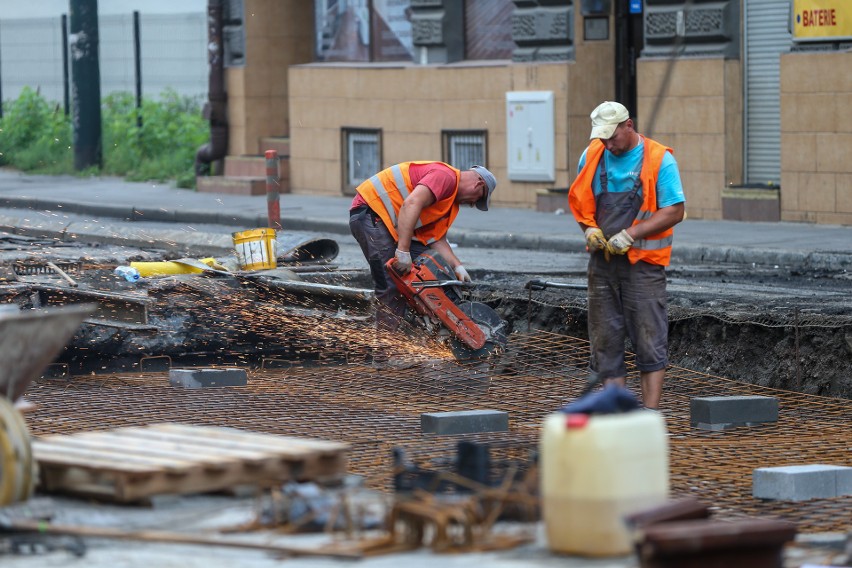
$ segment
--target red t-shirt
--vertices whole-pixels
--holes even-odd
[[[409,168],[409,175],[412,182],[415,187],[421,184],[429,188],[435,197],[437,202],[450,197],[456,188],[456,176],[453,170],[438,161],[424,164],[411,164]],[[350,210],[367,204],[360,194],[356,194],[351,205]]]

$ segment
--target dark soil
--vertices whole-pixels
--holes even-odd
[[[846,273],[792,273],[776,270],[711,268],[703,270],[669,272],[669,358],[672,365],[760,385],[826,396],[852,398],[852,283]],[[522,280],[494,277],[482,298],[509,321],[513,330],[541,329],[587,339],[586,290],[550,288],[530,294],[524,287],[529,278]],[[584,275],[573,274],[547,280],[584,284]]]

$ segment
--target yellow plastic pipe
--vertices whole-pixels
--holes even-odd
[[[203,273],[202,269],[185,263],[170,261],[163,261],[159,262],[131,262],[130,266],[137,269],[141,277],[162,276],[167,275],[182,274]],[[199,261],[213,268],[222,269],[217,266],[215,258],[204,258]]]

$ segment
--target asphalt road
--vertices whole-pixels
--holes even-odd
[[[83,254],[97,257],[103,262],[125,263],[142,255],[151,260],[158,260],[166,254],[174,258],[187,255],[233,257],[232,232],[246,230],[245,226],[147,221],[126,222],[115,218],[17,209],[0,209],[0,230],[13,230],[32,237],[43,235],[81,244],[92,243],[95,247],[57,247],[50,252],[57,257],[76,259]],[[828,269],[812,269],[774,265],[759,265],[725,262],[673,262],[668,271],[670,294],[690,296],[704,300],[721,299],[753,305],[773,306],[780,302],[835,313],[852,310],[852,274],[844,268]],[[579,284],[585,283],[586,253],[455,245],[455,251],[476,280],[511,291],[521,291],[526,281],[538,279]],[[355,240],[350,235],[328,232],[288,231],[289,237],[324,238],[335,240],[340,252],[332,262],[342,272],[356,271],[362,273],[357,286],[369,286],[366,262]],[[0,259],[26,254],[26,251],[0,250]]]

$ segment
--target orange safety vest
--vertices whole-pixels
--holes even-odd
[[[398,240],[397,224],[399,212],[404,200],[413,190],[415,186],[409,177],[409,165],[435,163],[426,161],[400,163],[381,171],[359,185],[356,189],[369,206],[382,220],[394,239]],[[456,175],[456,186],[451,196],[436,202],[422,210],[415,226],[414,237],[425,245],[431,244],[445,237],[448,230],[459,211],[459,206],[455,199],[458,192],[461,172],[449,165],[438,162],[450,168]]]
[[[568,198],[569,206],[577,221],[589,227],[598,227],[595,219],[596,205],[592,182],[605,149],[604,144],[598,139],[594,139],[590,144],[586,152],[585,165],[571,185]],[[673,153],[673,150],[651,139],[643,137],[644,143],[644,157],[640,177],[642,183],[643,203],[633,225],[650,218],[657,209],[656,187],[658,174],[666,151]],[[641,260],[656,265],[668,266],[670,262],[673,237],[673,227],[664,231],[636,240],[628,250],[627,255],[632,265]]]

